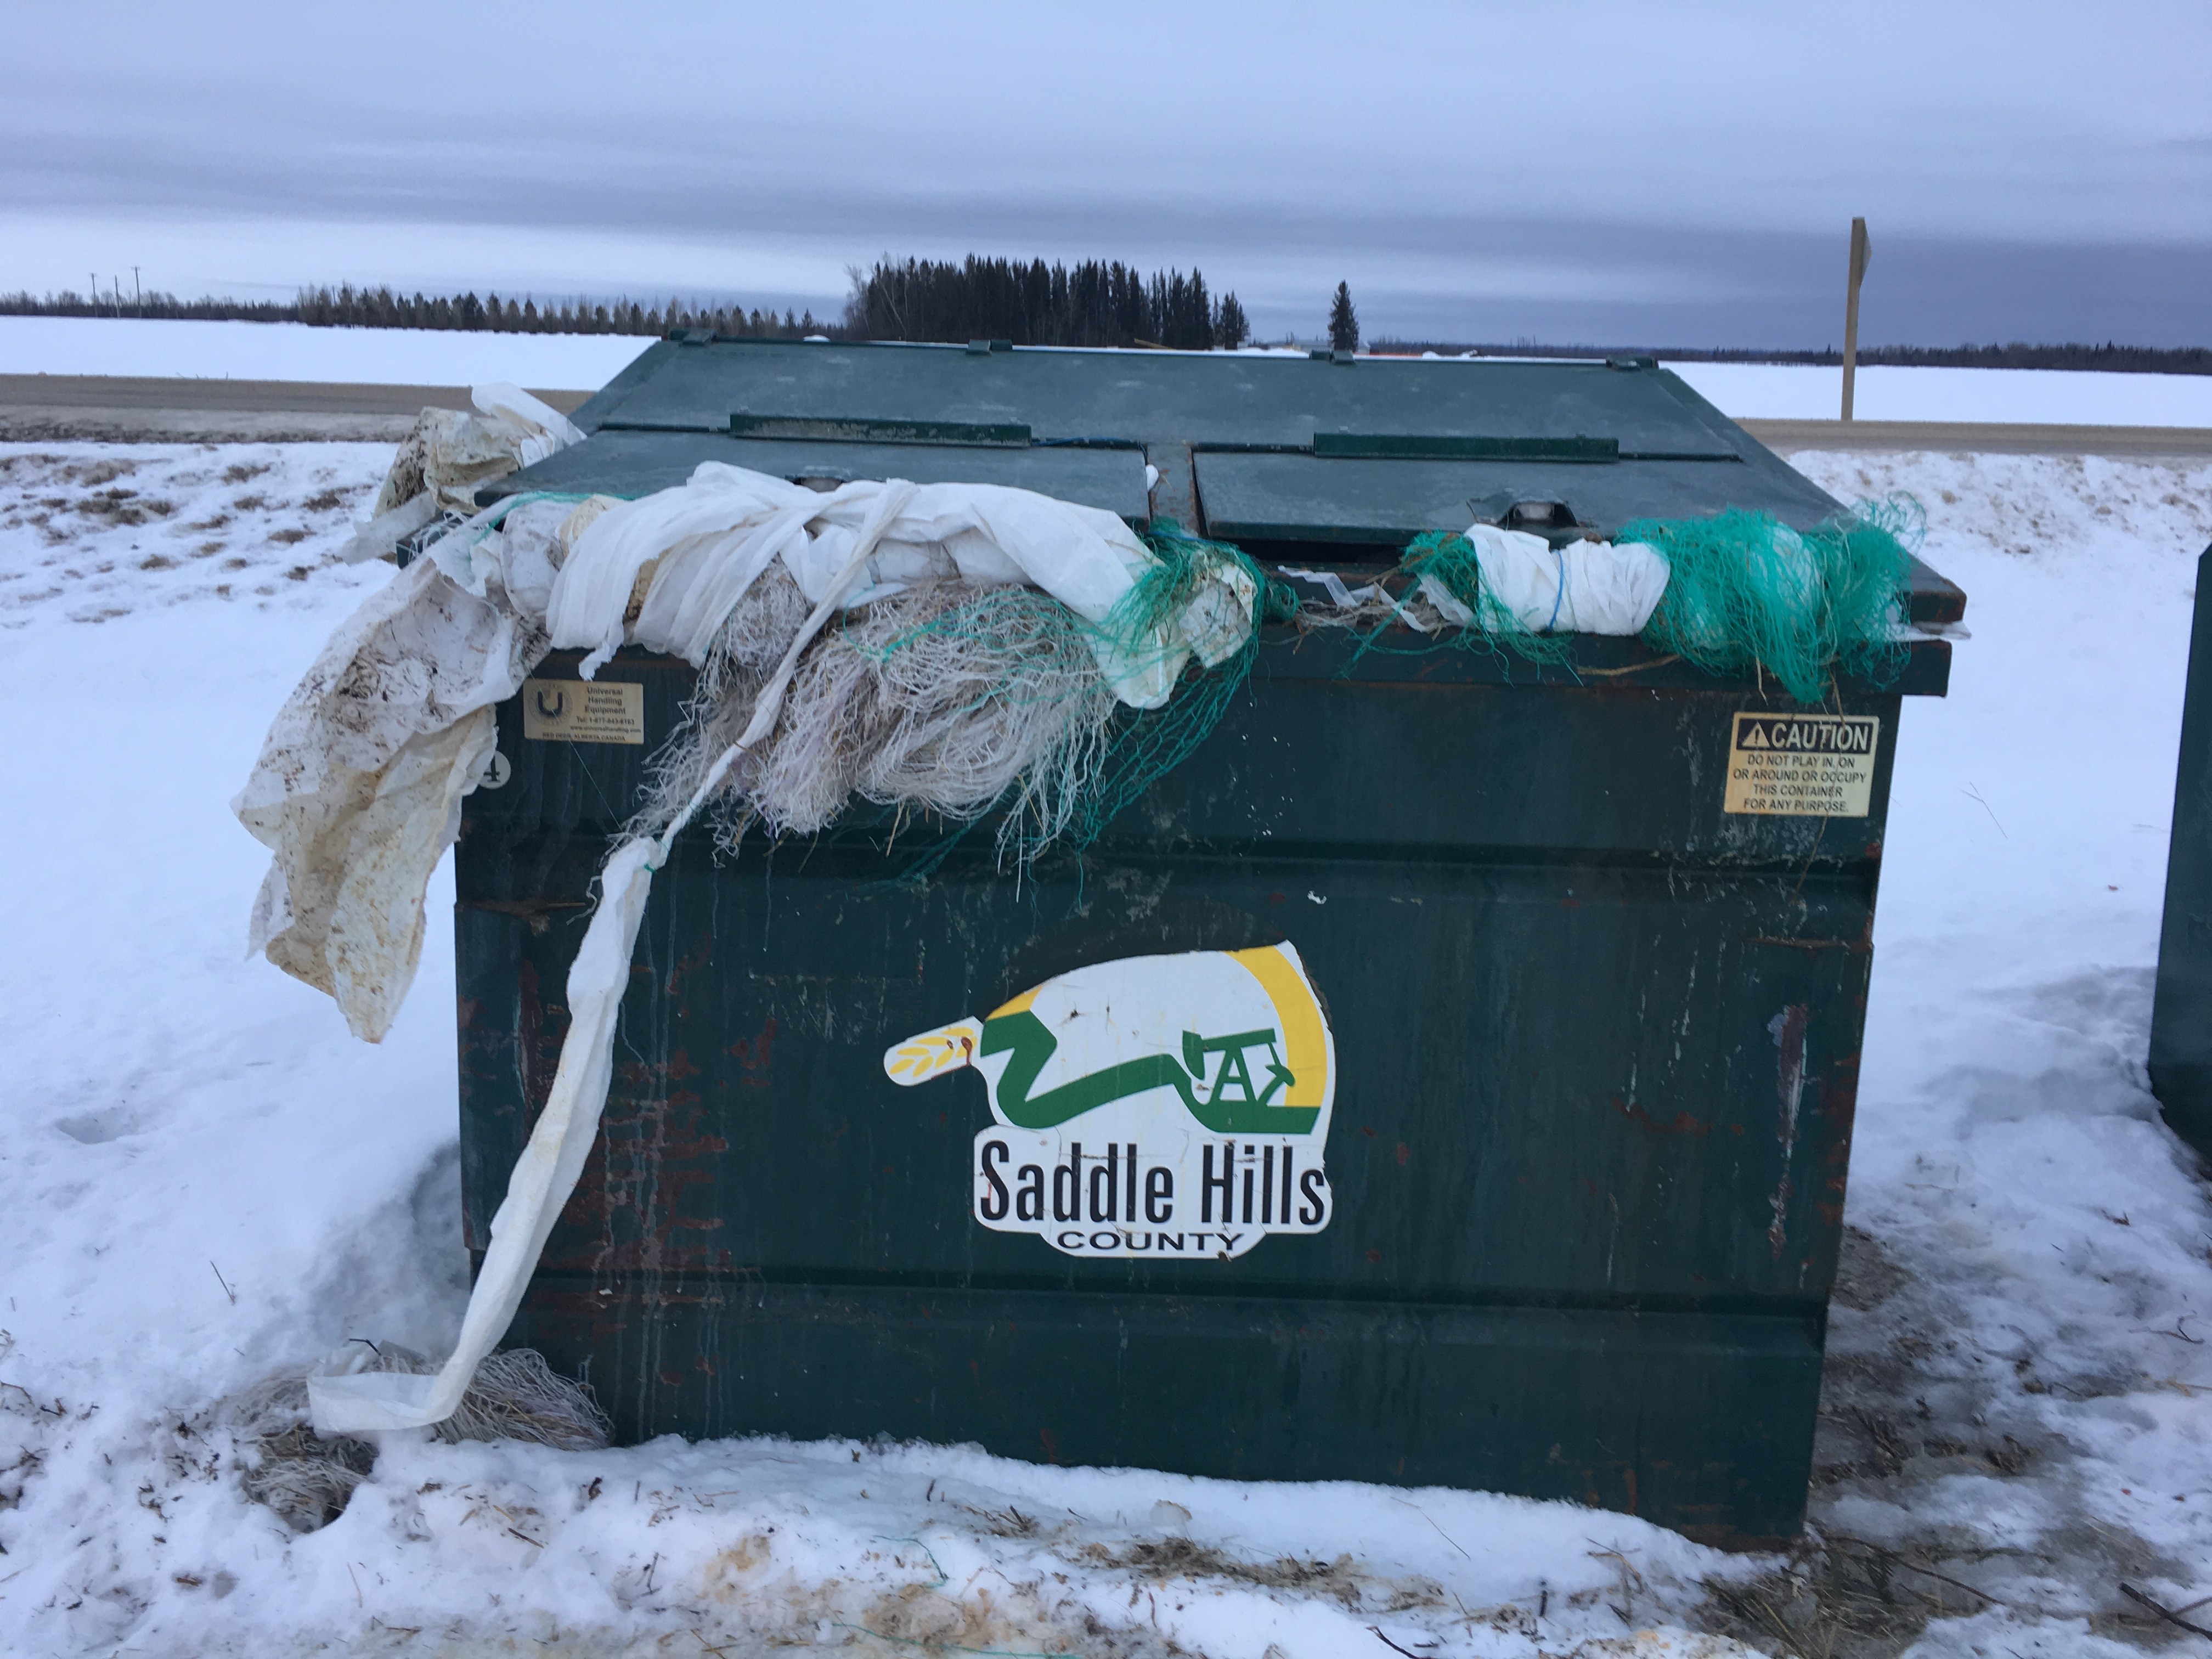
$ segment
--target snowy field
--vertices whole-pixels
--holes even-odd
[[[304,325],[159,319],[0,317],[0,374],[215,378],[383,385],[463,386],[501,380],[539,389],[581,390],[600,387],[651,343],[635,337],[307,327]]]
[[[564,336],[312,328],[301,325],[0,317],[0,374],[200,377],[374,384],[462,385],[501,379],[535,388],[582,390],[602,386],[649,343],[629,336]],[[1859,419],[2212,427],[2212,376],[1875,367],[1859,370],[1855,411]],[[1839,406],[1840,370],[1788,365],[1675,363],[1671,368],[1733,418],[1833,418]]]
[[[352,1043],[329,1001],[240,951],[264,856],[226,810],[274,709],[334,623],[387,572],[330,562],[390,454],[379,446],[0,447],[0,678],[18,805],[0,825],[8,923],[0,954],[0,1651],[29,1654],[742,1654],[815,1644],[857,1659],[920,1652],[1453,1659],[1572,1655],[1695,1659],[1758,1652],[1895,1651],[1929,1656],[2134,1655],[2165,1638],[2118,1590],[2124,1580],[2174,1607],[2212,1593],[2212,1196],[2193,1160],[2157,1121],[2142,1072],[2196,554],[2212,538],[2212,466],[2001,456],[1796,457],[1844,499],[1905,489],[1928,507],[1929,559],[1972,596],[1949,700],[1908,705],[1895,776],[1850,1200],[1849,1284],[1835,1310],[1814,1535],[1791,1559],[1724,1558],[1626,1516],[1470,1492],[1240,1486],[1152,1474],[1042,1468],[950,1449],[738,1441],[569,1454],[514,1444],[392,1444],[338,1522],[299,1536],[239,1492],[239,1449],[209,1412],[223,1393],[360,1336],[444,1352],[460,1308],[450,939],[435,929],[412,1000],[381,1048]]]

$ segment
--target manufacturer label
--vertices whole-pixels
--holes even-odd
[[[576,743],[641,744],[644,743],[644,687],[634,683],[531,680],[525,681],[522,690],[525,738],[535,740],[562,740]]]
[[[1333,1203],[1323,1163],[1335,1081],[1333,1036],[1295,949],[1285,944],[1260,949],[1127,958],[1085,967],[1047,981],[981,1018],[966,1018],[896,1044],[884,1058],[891,1081],[908,1087],[971,1066],[983,1074],[994,1122],[974,1141],[971,1212],[984,1228],[1033,1234],[1068,1255],[1227,1259],[1243,1255],[1270,1233],[1318,1233],[1329,1224]]]
[[[1863,817],[1869,812],[1880,721],[1873,716],[1737,713],[1734,720],[1723,805],[1727,813],[1844,817]]]

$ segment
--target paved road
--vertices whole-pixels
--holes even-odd
[[[2212,428],[2008,423],[1747,419],[1741,423],[1769,447],[1782,452],[1815,450],[2087,454],[2134,457],[2212,457]]]
[[[240,380],[0,374],[0,441],[217,441],[334,439],[397,441],[422,407],[469,408],[465,387]],[[1742,424],[1775,450],[1936,451],[2212,458],[2212,428],[1752,419]],[[542,390],[537,394],[563,411],[574,410],[591,394],[583,391]]]

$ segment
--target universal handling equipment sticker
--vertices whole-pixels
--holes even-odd
[[[1878,716],[1743,713],[1734,715],[1723,805],[1725,813],[1862,818],[1869,814],[1880,727]]]
[[[637,683],[565,681],[529,679],[521,687],[525,739],[641,745],[644,742],[644,687]]]

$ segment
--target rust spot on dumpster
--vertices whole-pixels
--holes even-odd
[[[772,1016],[766,1019],[759,1032],[751,1038],[739,1038],[725,1051],[738,1061],[743,1073],[741,1080],[747,1087],[772,1087],[772,1070],[773,1048],[778,1028],[777,1022]]]
[[[714,957],[711,934],[695,953],[679,958],[672,966],[665,982],[665,994],[672,999],[678,997],[683,981],[698,969],[711,965]]]
[[[1658,1134],[1692,1134],[1702,1139],[1710,1134],[1712,1126],[1697,1119],[1686,1110],[1679,1111],[1672,1120],[1663,1122],[1655,1118],[1638,1103],[1625,1101],[1617,1096],[1611,1097],[1611,1105],[1626,1117],[1651,1133]]]
[[[641,1092],[656,1083],[675,1082],[702,1074],[702,1069],[690,1060],[686,1051],[679,1048],[672,1051],[664,1059],[645,1059],[626,1061],[617,1069],[625,1091]]]
[[[474,909],[509,915],[524,921],[534,935],[543,936],[549,932],[554,911],[586,908],[586,902],[538,898],[520,900],[474,899],[460,901],[458,908]]]

